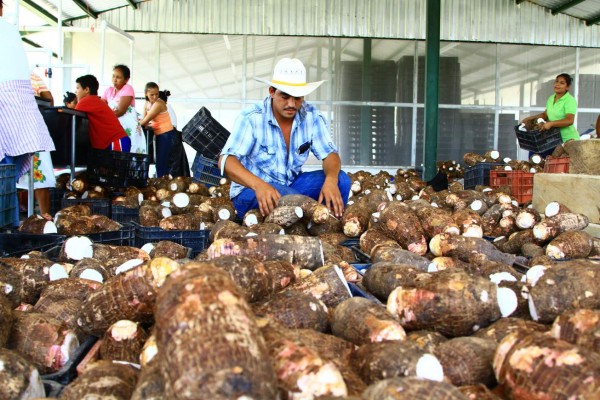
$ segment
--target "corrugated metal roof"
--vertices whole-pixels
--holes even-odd
[[[257,35],[394,38],[405,39],[425,39],[426,2],[414,0],[337,0],[301,2],[285,2],[285,7],[273,0],[180,0],[176,1],[154,0],[78,0],[86,7],[79,7],[74,0],[20,0],[24,8],[44,10],[53,15],[57,13],[58,3],[62,4],[63,18],[78,26],[87,27],[90,12],[124,31],[140,32],[195,33]],[[585,21],[598,21],[600,10],[600,0],[584,0],[554,16],[551,11],[559,8],[566,0],[477,0],[444,0],[441,5],[441,40],[541,44],[567,46],[600,47],[600,25],[587,26]],[[7,0],[9,4],[17,0]]]

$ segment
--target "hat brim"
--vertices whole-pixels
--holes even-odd
[[[319,87],[325,81],[311,82],[301,86],[295,85],[287,85],[270,81],[269,80],[256,77],[253,78],[259,82],[264,83],[290,95],[296,97],[302,97],[307,95],[311,93]]]

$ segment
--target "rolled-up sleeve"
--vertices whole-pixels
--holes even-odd
[[[235,156],[239,159],[249,155],[254,145],[254,130],[250,118],[247,118],[246,115],[242,114],[236,120],[232,131],[221,152],[221,155],[231,155]]]
[[[322,160],[327,157],[331,153],[338,153],[338,148],[334,143],[328,128],[327,123],[323,115],[319,112],[315,112],[312,116],[313,121],[310,122],[313,124],[312,132],[314,132],[312,139],[312,145],[311,150],[317,159]]]

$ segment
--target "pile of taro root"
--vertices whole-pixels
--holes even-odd
[[[411,170],[398,170],[396,174],[359,172],[352,175],[352,197],[341,219],[336,219],[322,205],[302,195],[283,196],[274,212],[264,218],[256,209],[241,217],[214,210],[230,201],[216,188],[200,202],[189,188],[167,188],[165,197],[153,199],[142,193],[141,209],[154,207],[158,223],[178,215],[198,216],[192,224],[211,226],[211,245],[191,261],[186,248],[168,240],[138,248],[94,243],[83,235],[66,239],[56,261],[34,252],[22,258],[0,258],[0,330],[1,398],[44,397],[40,376],[61,370],[85,337],[99,337],[94,353],[59,398],[176,399],[600,399],[600,240],[585,233],[589,218],[552,202],[542,213],[519,203],[501,188],[478,187],[467,191],[457,182],[436,193]],[[359,272],[354,266],[357,252],[342,244],[353,238],[361,252],[372,261]],[[175,203],[186,212],[163,215]],[[352,297],[351,287],[374,296]],[[190,201],[179,202],[185,193]]]

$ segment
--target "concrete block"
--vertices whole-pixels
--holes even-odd
[[[565,205],[574,212],[580,213],[585,215],[589,218],[591,223],[600,223],[600,175],[568,174],[551,174],[537,173],[534,177],[533,197],[532,202],[534,208],[542,213],[548,202],[557,201]]]

